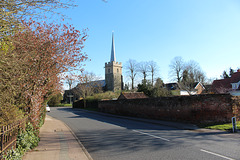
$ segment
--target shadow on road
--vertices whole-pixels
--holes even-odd
[[[76,129],[70,126],[72,128],[76,135],[84,145],[90,153],[95,152],[99,152],[99,149],[103,155],[105,151],[114,155],[115,156],[119,153],[126,152],[136,152],[144,150],[151,152],[158,150],[164,151],[177,146],[181,148],[182,147],[191,149],[191,147],[197,143],[207,145],[211,145],[213,141],[218,142],[223,142],[228,140],[221,138],[214,138],[214,136],[224,134],[223,132],[202,132],[183,130],[177,129],[172,127],[159,125],[132,120],[114,117],[114,116],[106,114],[102,114],[91,112],[86,111],[78,109],[68,108],[55,108],[59,111],[65,116],[63,118],[68,125],[71,123],[79,123],[74,125],[76,126],[80,124],[79,122],[83,122],[79,128],[84,128],[82,129]],[[156,138],[135,132],[134,130],[140,131],[145,133],[150,134],[168,139],[170,141],[165,141],[161,139]],[[99,123],[93,123],[100,126],[99,127],[93,126],[85,119],[101,122]],[[106,122],[109,125],[105,125]],[[87,146],[90,144],[92,146]],[[110,125],[114,125],[113,127]]]

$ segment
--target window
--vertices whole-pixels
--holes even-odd
[[[108,69],[108,73],[110,73],[110,69]]]
[[[119,73],[119,69],[117,69],[117,73]]]
[[[232,89],[236,90],[237,89],[239,88],[239,82],[237,83],[232,83]]]

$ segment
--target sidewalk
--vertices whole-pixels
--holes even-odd
[[[81,143],[76,137],[74,133],[62,122],[47,115],[45,121],[44,125],[41,127],[40,132],[40,141],[38,147],[31,151],[26,153],[23,158],[23,160],[41,160],[45,159],[52,160],[92,160],[91,156],[88,153],[84,147]]]

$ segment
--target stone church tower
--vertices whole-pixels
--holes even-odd
[[[115,50],[114,41],[114,36],[112,33],[112,44],[111,55],[110,62],[106,63],[105,64],[105,76],[106,90],[115,92],[116,91],[121,90],[123,89],[122,74],[122,63],[120,62],[116,62]]]

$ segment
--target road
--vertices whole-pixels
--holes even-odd
[[[85,147],[94,160],[177,160],[240,160],[240,139],[239,135],[233,134],[228,134],[221,132],[202,132],[198,131],[182,130],[167,126],[163,126],[149,123],[103,115],[78,109],[66,108],[51,108],[49,115],[62,121],[70,127]]]

